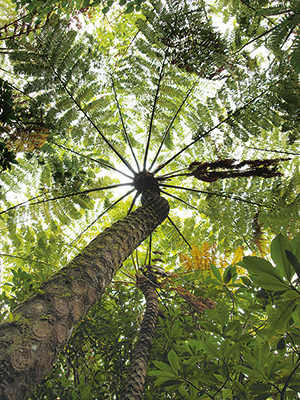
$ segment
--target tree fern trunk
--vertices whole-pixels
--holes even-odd
[[[150,280],[145,277],[139,277],[137,284],[144,295],[146,300],[146,311],[142,322],[139,336],[136,344],[134,348],[128,375],[121,393],[120,399],[124,400],[140,400],[142,397],[143,388],[147,371],[147,367],[153,340],[159,311],[158,304],[158,297],[154,287]]]
[[[0,400],[24,400],[28,398],[40,382],[51,369],[59,353],[66,344],[75,327],[99,299],[117,271],[121,267],[122,263],[140,243],[148,237],[159,224],[167,217],[169,209],[168,202],[157,194],[149,198],[144,205],[128,216],[114,224],[99,235],[79,254],[65,267],[54,275],[14,311],[14,321],[10,323],[6,322],[0,326]]]

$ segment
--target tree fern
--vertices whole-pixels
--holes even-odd
[[[226,143],[236,142],[236,137],[248,142],[249,138],[262,136],[266,132],[275,131],[280,123],[271,90],[273,77],[245,68],[247,57],[230,56],[225,43],[205,19],[205,11],[202,7],[188,11],[186,4],[170,2],[164,6],[155,1],[153,8],[149,7],[144,10],[145,18],[138,20],[139,32],[126,54],[117,52],[111,57],[107,51],[102,54],[96,50],[98,44],[88,35],[81,35],[69,30],[64,22],[51,20],[40,36],[31,41],[26,39],[10,42],[11,58],[16,72],[32,76],[23,89],[42,110],[43,118],[50,132],[48,143],[41,150],[39,158],[43,160],[41,164],[32,159],[42,178],[42,184],[35,190],[45,189],[44,202],[26,207],[37,222],[45,212],[47,222],[53,220],[65,225],[85,215],[86,226],[97,220],[97,207],[100,199],[107,202],[105,193],[101,189],[117,183],[116,179],[97,181],[96,175],[103,167],[109,170],[110,166],[130,176],[130,172],[124,170],[124,159],[129,154],[130,166],[135,168],[135,162],[128,148],[129,140],[137,151],[137,163],[143,165],[146,142],[149,141],[149,155],[147,159],[152,170],[164,174],[187,166],[194,160],[218,157],[217,148],[212,156],[211,149],[214,145],[214,137],[219,139],[222,155],[229,151]],[[226,190],[218,185],[208,188],[202,185],[193,186],[202,192],[177,192],[176,197],[181,197],[186,205],[203,210],[203,196],[222,190],[220,195],[244,198],[243,193],[248,186],[246,181],[240,188],[232,184]],[[170,195],[182,184],[170,175],[168,179],[173,179],[174,188],[163,188]],[[95,175],[80,175],[78,171],[95,169]],[[51,141],[54,135],[64,149],[59,150]],[[195,39],[195,47],[186,37],[187,29]],[[196,32],[196,20],[203,22],[202,29]],[[188,60],[186,56],[185,47],[195,55]],[[202,214],[205,219],[212,215],[207,208]],[[70,157],[61,158],[61,151],[69,152]],[[237,209],[243,214],[245,205],[237,205]],[[272,107],[261,107],[267,100]],[[211,79],[221,79],[218,86]],[[202,54],[199,60],[196,56],[196,50]],[[193,67],[194,74],[187,71],[188,67]],[[212,218],[211,222],[216,225],[216,233],[218,222]],[[213,132],[213,138],[204,140],[202,136],[207,138]],[[21,207],[16,213],[22,215]],[[115,196],[110,204],[120,197]],[[222,200],[227,205],[231,200]],[[182,68],[179,63],[187,63]]]

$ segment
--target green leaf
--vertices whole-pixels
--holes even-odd
[[[214,358],[218,359],[220,358],[220,354],[218,349],[216,345],[214,343],[208,342],[204,342],[203,345],[204,350],[211,356]]]
[[[207,321],[201,321],[201,326],[203,326],[208,332],[217,333],[215,334],[220,334],[222,333],[220,328],[214,323]]]
[[[251,367],[256,373],[260,375],[260,378],[267,380],[267,377],[264,371],[262,366],[258,360],[249,353],[248,352],[244,352],[244,358],[246,362],[248,362]]]
[[[165,377],[159,376],[155,381],[155,385],[159,386],[165,383],[170,381],[171,379],[167,377]]]
[[[125,11],[125,14],[129,14],[133,12],[134,12],[134,2],[131,2],[130,4],[129,2]]]
[[[222,355],[224,358],[228,358],[231,353],[235,351],[235,350],[239,348],[240,344],[241,343],[236,343],[232,344],[228,339],[225,339],[225,340],[222,344],[220,348],[221,352],[222,350]]]
[[[278,269],[283,277],[288,278],[286,279],[290,282],[292,277],[293,271],[290,265],[290,263],[286,255],[285,250],[292,252],[292,247],[291,243],[286,237],[281,234],[278,234],[274,239],[271,244],[271,256]]]
[[[272,264],[268,261],[264,259],[254,256],[247,256],[243,258],[243,260],[239,263],[237,263],[247,269],[250,273],[259,274],[259,275],[263,274],[265,276],[269,275],[273,276],[279,280],[283,282],[282,277],[276,268],[274,268]]]
[[[290,250],[285,250],[287,259],[288,259],[292,266],[299,279],[300,279],[300,264],[298,260],[294,255],[294,254],[289,251]]]
[[[232,393],[232,389],[227,389],[223,388],[222,391],[222,399],[226,399],[230,397]]]
[[[248,287],[252,285],[252,283],[250,279],[248,277],[242,276],[241,279],[245,286],[249,286]]]
[[[300,232],[292,239],[291,244],[292,248],[292,252],[297,259],[299,260],[300,258]]]
[[[210,267],[212,272],[214,276],[217,280],[218,281],[221,283],[222,283],[222,279],[219,269],[212,263],[210,263]]]
[[[281,282],[272,276],[268,275],[269,276],[253,276],[251,275],[252,280],[253,278],[253,283],[259,287],[267,290],[278,291],[285,291],[289,289],[289,287],[283,282]]]
[[[189,394],[185,388],[184,385],[185,384],[181,385],[178,389],[179,393],[186,398],[189,399]]]
[[[239,381],[235,380],[232,381],[232,386],[237,390],[242,397],[243,398],[248,398],[248,396],[245,388]],[[250,369],[248,369],[250,372],[250,374],[252,370]]]
[[[195,400],[199,391],[197,388],[198,384],[198,381],[195,379],[190,379],[190,387],[189,385],[190,393],[190,397],[188,397],[192,400]]]
[[[173,371],[171,372],[164,370],[154,370],[149,372],[149,375],[154,376],[167,378],[169,380],[176,378],[177,378]]]
[[[220,323],[222,327],[225,327],[229,320],[229,308],[227,304],[223,304],[220,310]]]
[[[271,263],[268,261],[258,257],[253,257],[247,256],[238,264],[247,269],[250,274],[251,278],[255,284],[265,289],[277,291],[281,290],[287,290],[288,286],[283,280],[281,275],[277,269],[273,267]]]
[[[232,277],[232,272],[233,268],[234,267],[230,266],[226,268],[223,275],[223,281],[226,285],[227,284],[231,281]]]
[[[269,334],[273,336],[277,333],[284,334],[287,330],[288,324],[291,317],[294,309],[298,301],[298,298],[296,299],[282,301],[276,308],[272,308],[267,322],[267,327]]]
[[[175,376],[174,373],[173,369],[167,364],[161,361],[153,361],[154,365],[158,368],[165,372],[169,373],[170,375],[170,376],[174,377]]]
[[[250,378],[254,380],[261,380],[262,377],[257,371],[245,366],[239,365],[235,367],[236,370],[242,372]]]
[[[285,339],[283,338],[281,338],[278,342],[276,348],[278,350],[282,350],[284,349],[286,345],[285,343]]]
[[[179,364],[179,359],[177,355],[174,350],[171,350],[168,354],[168,359],[171,366],[176,375],[178,374]]]

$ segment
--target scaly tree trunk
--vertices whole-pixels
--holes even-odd
[[[158,296],[151,281],[145,277],[137,277],[137,285],[144,294],[146,301],[146,311],[142,323],[138,339],[134,348],[128,375],[121,393],[120,399],[124,400],[140,400],[142,397],[148,362],[156,327],[159,309],[158,306],[159,305]]]
[[[167,217],[169,209],[168,202],[157,194],[153,194],[142,206],[125,218],[112,225],[98,236],[64,268],[54,275],[14,311],[15,320],[11,323],[5,322],[0,327],[0,400],[25,400],[30,396],[40,382],[51,369],[59,353],[66,344],[75,327],[99,299],[117,271],[121,267],[122,263],[140,243],[148,237],[159,224]]]

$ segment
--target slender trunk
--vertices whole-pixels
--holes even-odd
[[[122,263],[141,242],[147,238],[160,223],[167,217],[169,209],[168,202],[159,195],[155,194],[146,201],[144,205],[128,216],[114,224],[99,235],[79,254],[65,267],[54,275],[14,311],[14,321],[10,323],[6,322],[0,325],[0,400],[24,400],[28,398],[52,367],[59,353],[66,344],[75,327],[85,316],[90,309],[99,299],[117,271],[121,267]]]
[[[142,397],[144,384],[146,376],[148,362],[156,327],[159,309],[158,307],[159,303],[157,294],[151,281],[145,277],[138,277],[137,285],[144,294],[146,301],[146,311],[142,323],[138,339],[135,345],[127,378],[123,387],[120,398],[123,400],[140,400]]]

